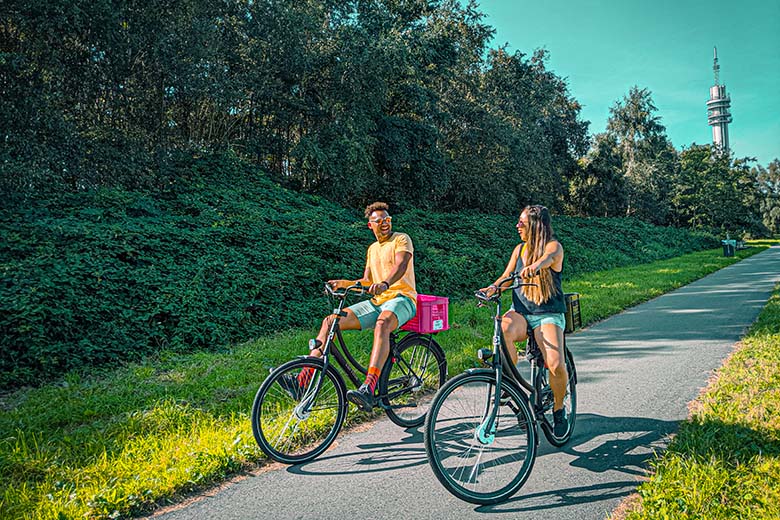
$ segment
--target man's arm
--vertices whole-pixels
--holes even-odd
[[[345,279],[329,280],[327,284],[330,284],[333,289],[342,289],[349,286],[353,285],[359,281],[363,286],[369,286],[371,283],[370,275],[370,271],[367,265],[362,278],[357,280],[349,280]]]
[[[377,281],[371,285],[369,292],[372,294],[377,295],[389,289],[390,286],[398,280],[402,278],[407,269],[413,254],[408,251],[400,251],[395,253],[395,266],[391,272],[385,280]],[[366,276],[369,274],[367,269]]]

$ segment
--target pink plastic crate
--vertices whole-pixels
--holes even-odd
[[[449,326],[448,321],[448,298],[437,296],[421,294],[417,293],[417,311],[416,315],[400,328],[403,330],[427,334],[448,330]]]

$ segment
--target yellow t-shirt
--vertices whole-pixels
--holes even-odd
[[[401,279],[394,282],[387,290],[371,299],[374,304],[379,305],[400,295],[407,296],[416,307],[416,287],[414,271],[414,261],[413,257],[414,251],[412,242],[408,235],[396,232],[392,234],[391,238],[383,243],[375,242],[368,248],[366,265],[369,270],[371,283],[379,283],[387,280],[395,266],[395,255],[399,252],[408,252],[413,255],[409,260],[406,270]]]

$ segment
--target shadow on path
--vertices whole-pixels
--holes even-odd
[[[670,434],[677,430],[677,422],[644,418],[610,417],[592,414],[584,414],[577,417],[576,432],[569,444],[560,449],[551,446],[542,438],[537,455],[537,466],[540,459],[559,454],[575,458],[567,464],[593,472],[617,471],[638,477],[644,475],[645,464],[655,450],[666,446]],[[423,436],[420,428],[401,430],[406,435],[397,442],[358,444],[354,450],[323,456],[310,462],[288,467],[287,472],[302,475],[342,475],[386,472],[428,464],[427,458],[423,444]],[[637,485],[634,479],[632,485]]]
[[[475,511],[488,513],[528,512],[587,503],[593,503],[625,497],[634,492],[638,483],[646,474],[647,464],[657,450],[666,448],[670,439],[670,435],[676,431],[679,423],[675,421],[664,421],[648,418],[610,417],[593,414],[585,414],[577,416],[577,431],[569,444],[562,448],[563,454],[575,457],[568,466],[596,473],[615,471],[633,478],[619,480],[612,478],[610,482],[524,494],[522,487],[516,496],[501,504],[475,507]],[[549,482],[562,481],[566,479],[537,474],[541,471],[568,473],[574,471],[567,468],[551,468],[552,461],[542,467],[538,461],[531,478],[541,478]],[[546,457],[555,456],[557,449],[543,442],[537,455],[540,461]]]

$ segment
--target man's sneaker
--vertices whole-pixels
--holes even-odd
[[[363,383],[357,390],[351,390],[347,392],[347,396],[348,400],[356,405],[360,409],[366,412],[370,412],[375,405],[375,399],[372,392],[367,384]]]
[[[281,376],[278,380],[278,384],[296,401],[300,400],[303,393],[303,389],[300,385],[297,378],[293,374],[286,373]]]
[[[568,430],[568,420],[566,416],[565,409],[561,408],[561,409],[553,412],[553,432],[554,436],[560,438],[564,437]]]

